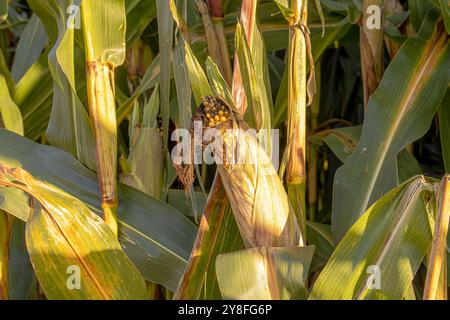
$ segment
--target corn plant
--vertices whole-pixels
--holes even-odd
[[[450,3],[443,0],[0,0],[0,299],[23,300],[95,299],[108,300],[231,299],[308,300],[338,299],[448,300],[448,233],[450,218]]]

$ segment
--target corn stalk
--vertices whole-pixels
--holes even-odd
[[[361,61],[363,81],[364,91],[364,105],[366,112],[370,97],[380,84],[384,71],[383,55],[384,51],[383,43],[384,39],[383,24],[384,0],[363,0],[363,7],[362,24],[360,28],[360,41]],[[369,19],[376,19],[376,12],[369,11],[370,7],[374,8],[378,7],[381,13],[379,26],[376,25],[376,21],[369,21]]]
[[[222,3],[222,0],[209,0],[209,5],[211,17],[213,23],[219,46],[222,60],[222,69],[221,71],[228,85],[231,85],[232,81],[233,73],[230,60],[230,56],[225,32],[224,23],[224,15]]]
[[[442,180],[440,188],[439,203],[439,210],[436,219],[433,240],[424,291],[423,298],[425,300],[447,300],[447,250],[446,250],[448,230],[450,217],[450,176],[446,175]]]
[[[308,91],[307,88],[307,63],[309,40],[307,25],[307,19],[308,15],[307,2],[303,0],[296,0],[291,3],[294,16],[289,20],[290,28],[290,36],[288,52],[288,126],[287,132],[289,153],[286,175],[289,198],[301,227],[303,234],[305,234],[306,226],[306,179],[307,175],[306,170],[306,112]]]
[[[118,231],[117,218],[117,210],[118,202],[116,178],[117,180],[117,157],[116,153],[117,147],[117,133],[113,85],[114,72],[112,66],[100,62],[87,60],[87,75],[89,110],[92,120],[94,128],[96,144],[96,158],[99,175],[99,182],[102,195],[102,206],[104,219],[116,235]]]
[[[102,2],[96,2],[89,0],[82,3],[83,28],[85,43],[87,84],[89,111],[94,129],[96,146],[96,158],[100,189],[102,197],[102,207],[104,219],[116,235],[118,233],[117,216],[118,199],[117,190],[117,125],[116,116],[114,70],[116,66],[122,64],[125,59],[125,14],[124,1]]]
[[[217,32],[216,26],[213,22],[206,0],[196,0],[195,2],[198,10],[201,16],[204,27],[208,50],[209,54],[227,80],[230,81],[231,77],[231,70],[229,66],[226,65],[230,64],[226,60],[228,50],[223,51],[226,46],[225,40],[223,34],[219,35]],[[216,9],[216,14],[220,7],[220,3],[214,3],[212,8]],[[222,25],[222,31],[223,29],[223,23]],[[220,24],[219,27],[220,30]]]

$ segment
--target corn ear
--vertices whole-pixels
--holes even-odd
[[[282,183],[278,175],[265,151],[258,141],[256,136],[247,131],[248,127],[237,110],[230,108],[222,99],[206,96],[197,110],[193,120],[202,122],[204,127],[219,129],[222,134],[225,153],[215,155],[216,159],[221,159],[217,166],[225,189],[231,204],[236,221],[245,244],[248,248],[255,247],[284,247],[304,245],[304,241],[294,212],[290,204]],[[227,118],[214,121],[216,109],[226,112]],[[181,176],[187,171],[186,167],[176,167],[177,171]],[[192,184],[193,179],[183,179],[187,188]],[[238,155],[237,158],[230,158],[231,155]],[[190,173],[194,172],[191,168]]]

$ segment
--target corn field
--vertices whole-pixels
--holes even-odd
[[[443,0],[0,0],[0,300],[448,300],[450,194],[450,1]]]

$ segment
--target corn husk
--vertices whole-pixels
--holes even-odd
[[[203,130],[207,127],[213,127],[220,130],[223,140],[223,150],[214,154],[219,172],[232,207],[234,215],[244,242],[248,248],[255,247],[280,247],[304,245],[297,220],[282,183],[267,154],[255,135],[248,131],[248,126],[237,111],[227,106],[223,100],[211,97],[205,97],[196,112],[193,120],[202,121],[204,125]],[[210,125],[205,108],[212,105],[217,106],[225,105],[229,113],[228,120]],[[177,167],[178,173],[182,175],[188,172],[192,175],[193,169],[185,169],[193,166]],[[189,186],[193,181],[184,177],[183,182]]]

